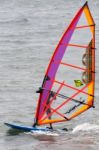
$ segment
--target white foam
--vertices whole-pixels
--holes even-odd
[[[94,131],[99,131],[99,125],[87,123],[82,124],[78,125],[73,129],[72,133],[75,133],[81,131],[91,131],[89,130]]]
[[[30,131],[32,132],[28,132],[25,134],[38,135],[42,135],[55,136],[59,136],[59,134],[54,132],[48,131]]]

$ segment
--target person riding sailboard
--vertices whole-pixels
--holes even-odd
[[[76,117],[90,108],[94,107],[94,103],[95,71],[95,23],[88,6],[88,2],[86,2],[79,10],[63,35],[56,48],[51,59],[47,69],[45,75],[42,86],[41,87],[38,92],[40,95],[38,101],[38,103],[35,116],[35,124],[38,125],[43,125],[50,124],[50,128],[54,122],[55,123],[56,123],[68,121]],[[50,93],[54,88],[56,98],[59,94],[62,97],[56,99],[58,100],[55,102],[53,97],[51,93]],[[84,101],[80,100],[81,96]],[[71,60],[68,56],[72,56]],[[74,56],[76,56],[76,62],[74,58]],[[86,39],[82,37],[86,36]],[[81,41],[80,38],[80,34],[81,36]],[[75,51],[75,55],[74,54]]]
[[[49,116],[48,119],[51,120],[51,115],[50,117],[51,112],[50,103],[51,98],[52,98],[56,99],[55,94],[53,91],[49,91],[49,95],[47,100],[46,105],[44,109],[46,109],[46,106],[49,105],[49,106],[46,111],[46,114]],[[42,93],[43,90],[45,90],[41,87],[40,86],[39,90],[36,91],[36,93]],[[49,129],[53,129],[52,124],[53,123],[49,123],[50,127],[46,127]],[[33,126],[34,128],[36,125],[36,123],[34,123]],[[44,82],[43,83],[44,85]]]
[[[49,106],[46,111],[46,114],[49,116],[48,119],[51,120],[51,114],[50,116],[51,112],[50,103],[51,98],[52,98],[56,99],[55,94],[53,91],[49,91],[49,95],[46,105],[50,105]],[[53,129],[52,124],[51,122],[50,124],[50,128],[48,127],[46,128]],[[45,108],[46,110],[46,107]]]
[[[37,105],[33,127],[26,128],[24,129],[33,130],[38,130],[37,126],[45,125],[50,124],[50,128],[52,128],[52,124],[55,123],[60,123],[64,122],[69,121],[78,116],[82,113],[86,111],[90,108],[94,107],[94,101],[95,81],[95,23],[89,8],[88,6],[88,2],[86,2],[79,10],[64,33],[57,46],[54,52],[46,71],[42,85],[37,92],[38,93],[39,93],[38,103]],[[9,126],[16,128],[21,127],[14,125],[14,127],[11,123]],[[55,101],[55,97],[57,97],[57,101]],[[81,97],[82,99],[79,98]],[[21,129],[23,128],[22,126]]]

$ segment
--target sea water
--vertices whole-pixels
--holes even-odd
[[[36,107],[37,103],[38,96],[35,92],[41,84],[44,76],[44,74],[50,58],[62,34],[78,10],[85,2],[85,0],[29,0],[0,0],[0,149],[3,150],[48,150],[52,149],[57,150],[98,150],[99,144],[99,92],[98,94],[99,88],[98,86],[99,82],[99,51],[98,53],[99,45],[99,0],[88,0],[89,6],[95,20],[96,26],[96,75],[95,98],[95,109],[91,109],[87,111],[87,112],[76,118],[70,122],[62,124],[54,125],[55,130],[56,129],[61,131],[56,134],[48,133],[44,134],[44,133],[26,133],[14,133],[4,126],[4,122],[16,122],[25,125],[32,125]],[[70,130],[68,132],[62,131],[60,129],[66,127]]]

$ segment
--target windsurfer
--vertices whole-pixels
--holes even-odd
[[[51,90],[46,104],[47,105],[49,106],[47,110],[46,110],[47,116],[48,114],[48,119],[51,120],[51,114],[50,116],[51,112],[50,103],[51,98],[55,97],[56,100],[55,93],[52,91]],[[52,129],[53,129],[52,124],[53,123],[50,123],[50,127],[46,127]],[[46,109],[46,107],[44,108]]]
[[[53,98],[56,99],[55,94],[55,92],[51,91],[49,91],[49,95],[48,99],[46,103],[45,110],[47,105],[49,106],[46,111],[47,116],[48,114],[48,119],[51,120],[51,114],[50,116],[51,112],[50,102],[51,98],[55,97]],[[35,92],[38,93],[42,93],[43,90],[45,90],[41,87]],[[53,123],[50,123],[50,127],[48,127],[46,128],[53,129],[52,124]],[[36,125],[36,123],[34,123],[33,126],[34,128]],[[35,120],[34,122],[36,122]]]

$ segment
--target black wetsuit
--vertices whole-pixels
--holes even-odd
[[[54,98],[55,93],[53,91],[49,91],[49,96],[47,101],[46,104],[47,105],[49,105],[49,109],[48,107],[46,111],[47,115],[49,115],[48,119],[51,120],[51,115],[50,117],[51,112],[50,105],[50,100],[53,96]],[[37,93],[42,93],[43,90],[41,86],[36,92]],[[50,127],[47,128],[53,129],[52,124],[50,122]],[[33,126],[34,127],[38,124],[34,123]],[[46,105],[45,107],[46,110]]]
[[[50,99],[54,97],[54,95],[55,95],[53,91],[50,91],[50,92],[46,105],[49,105],[49,107],[46,111],[47,115],[49,115],[48,119],[51,120],[51,114],[50,116],[51,112],[50,103]],[[50,129],[53,129],[51,122],[50,124]]]

